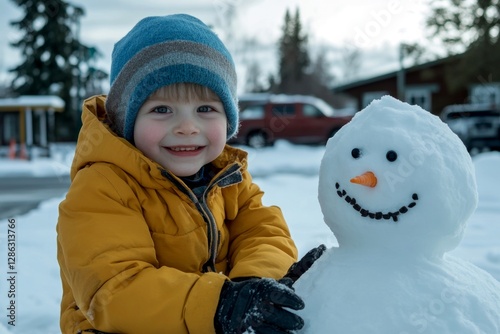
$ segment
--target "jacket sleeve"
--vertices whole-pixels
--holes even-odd
[[[278,279],[283,277],[289,268],[297,259],[298,252],[292,239],[287,225],[280,209],[275,206],[263,206],[262,201],[263,191],[253,182],[249,173],[244,170],[243,180],[237,187],[238,193],[232,195],[227,194],[225,198],[234,198],[238,199],[233,205],[237,206],[233,219],[226,223],[229,233],[230,242],[229,251],[230,270],[229,278],[256,276],[261,277],[268,277]]]
[[[159,267],[153,242],[148,227],[141,213],[140,203],[128,184],[111,171],[110,167],[93,165],[78,172],[65,200],[61,203],[58,225],[58,241],[60,249],[59,259],[62,275],[71,289],[76,305],[94,327],[103,332],[152,333],[214,333],[213,320],[219,297],[220,290],[226,277],[217,273],[200,274],[186,273],[167,267]]]

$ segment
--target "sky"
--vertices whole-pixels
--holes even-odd
[[[263,72],[274,72],[276,68],[276,44],[280,36],[286,9],[293,11],[299,7],[305,32],[309,37],[309,48],[320,46],[333,52],[349,45],[358,47],[363,53],[359,75],[368,76],[374,73],[380,74],[393,69],[397,59],[397,46],[402,42],[411,42],[424,41],[426,37],[425,26],[425,18],[428,11],[427,0],[359,0],[352,2],[341,0],[310,0],[306,1],[294,0],[192,0],[184,2],[169,0],[165,1],[147,0],[138,1],[128,0],[104,1],[92,0],[73,1],[69,2],[84,7],[86,14],[81,21],[81,39],[83,43],[96,47],[104,54],[98,64],[105,70],[109,70],[111,53],[114,43],[123,36],[144,16],[187,13],[198,17],[206,23],[212,26],[231,51],[236,60],[240,77],[244,77],[244,62],[250,58],[260,62]],[[8,84],[11,78],[6,71],[19,63],[19,53],[9,46],[9,42],[16,41],[21,35],[8,22],[21,18],[22,12],[9,0],[4,0],[0,16],[0,84]],[[242,40],[256,40],[258,46],[247,44],[246,48],[237,43]],[[227,14],[231,10],[234,20],[229,20]],[[333,70],[340,79],[341,70]]]

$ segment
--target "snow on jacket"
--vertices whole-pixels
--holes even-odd
[[[246,152],[227,146],[213,164],[220,171],[213,179],[206,192],[205,200],[198,200],[182,181],[145,156],[130,143],[114,134],[106,124],[105,96],[96,96],[85,101],[82,117],[83,125],[78,141],[71,172],[72,183],[65,199],[60,205],[57,229],[58,254],[63,288],[61,307],[61,329],[64,334],[85,333],[85,329],[97,329],[104,332],[138,334],[161,333],[214,333],[213,321],[222,285],[229,278],[254,276],[281,278],[297,257],[297,252],[279,207],[264,207],[261,202],[262,192],[252,181],[246,167]]]

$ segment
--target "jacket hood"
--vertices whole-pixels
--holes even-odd
[[[79,134],[74,158],[71,169],[71,180],[73,180],[79,170],[94,163],[108,163],[117,166],[133,177],[142,185],[149,188],[159,188],[164,187],[164,176],[160,173],[164,168],[160,165],[147,157],[138,149],[126,140],[113,132],[108,125],[108,119],[105,107],[106,98],[105,94],[88,98],[84,101],[82,111],[82,127]],[[226,145],[225,149],[221,154],[213,163],[217,168],[222,168],[230,163],[235,162],[246,168],[247,162],[247,153],[241,150]]]

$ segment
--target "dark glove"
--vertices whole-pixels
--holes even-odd
[[[253,278],[239,282],[226,281],[223,286],[214,320],[215,329],[217,334],[241,334],[251,327],[256,334],[285,334],[302,328],[304,323],[301,317],[283,308],[289,308],[295,310],[299,310],[304,308],[304,302],[290,287],[293,281],[285,279],[278,281],[266,278]]]
[[[322,244],[317,247],[310,250],[307,254],[302,257],[302,259],[292,265],[289,269],[287,273],[284,277],[287,278],[291,278],[294,282],[298,280],[313,264],[326,250],[326,246]]]

